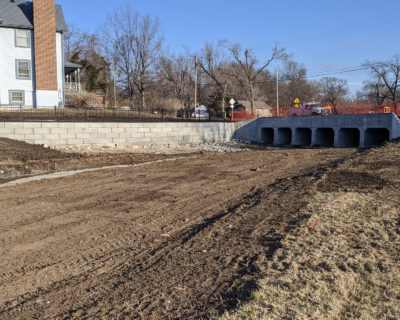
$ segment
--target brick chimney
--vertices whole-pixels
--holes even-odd
[[[56,23],[55,0],[33,0],[33,12],[34,34],[35,73],[37,91],[58,91],[57,80],[57,62],[56,39]],[[40,99],[38,94],[37,101],[38,105],[40,105],[42,99]]]

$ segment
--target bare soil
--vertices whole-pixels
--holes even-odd
[[[17,179],[26,176],[36,175],[48,172],[52,172],[90,168],[117,165],[127,165],[140,163],[169,158],[173,155],[148,153],[137,153],[120,152],[116,153],[106,152],[62,152],[57,150],[10,139],[0,138],[0,183]],[[182,151],[181,154],[186,154]]]
[[[379,148],[369,150],[347,159],[336,168],[329,168],[321,177],[313,189],[312,197],[308,198],[306,207],[300,210],[307,216],[296,228],[289,231],[281,242],[281,246],[263,267],[263,275],[258,282],[258,288],[250,294],[252,301],[245,302],[235,310],[225,312],[220,320],[333,319],[393,320],[400,319],[400,199],[399,195],[400,183],[399,161],[400,157],[400,143],[398,141]]]
[[[0,313],[0,319],[194,319],[209,318],[235,308],[239,302],[245,301],[257,287],[257,282],[264,274],[265,266],[279,248],[286,235],[309,216],[302,209],[306,208],[316,189],[350,188],[351,180],[365,192],[372,192],[391,183],[388,179],[367,166],[370,183],[364,186],[362,175],[353,174],[351,168],[335,169],[343,162],[359,161],[361,166],[368,152],[360,153],[353,149],[302,149],[298,150],[254,150],[238,153],[204,153],[197,158],[151,164],[147,166],[91,172],[54,180],[45,180],[2,189],[0,193]],[[66,166],[94,166],[89,155],[67,154],[37,147],[28,158],[18,159],[20,166],[35,163],[40,170],[59,162]],[[376,155],[380,162],[394,163],[390,153]],[[114,161],[116,155],[94,155],[99,162]],[[137,156],[126,154],[126,161],[142,161]],[[157,159],[162,155],[145,155]]]

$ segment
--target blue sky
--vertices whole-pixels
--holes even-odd
[[[162,33],[171,52],[180,53],[186,45],[193,51],[201,49],[206,41],[213,42],[224,39],[241,44],[254,50],[258,57],[268,56],[275,41],[282,46],[286,47],[288,52],[292,54],[294,60],[305,65],[311,75],[357,66],[368,60],[384,60],[400,53],[400,0],[296,0],[282,0],[278,1],[262,0],[205,0],[201,1],[185,0],[79,0],[56,0],[63,8],[67,23],[73,23],[85,30],[96,31],[104,24],[108,13],[118,9],[128,2],[134,10],[159,18]],[[353,92],[362,87],[362,81],[368,77],[364,70],[355,72],[331,75],[347,79]]]

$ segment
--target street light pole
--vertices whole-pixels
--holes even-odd
[[[196,54],[195,59],[195,83],[194,100],[194,116],[196,117],[197,99],[197,91],[198,73],[198,57]]]
[[[279,117],[279,70],[277,67],[276,72],[276,95],[277,103],[276,107],[277,111],[277,117]]]
[[[114,98],[114,109],[117,109],[116,98],[116,76],[115,65],[114,63],[113,72],[113,76],[114,80],[113,78],[114,82],[113,84]]]

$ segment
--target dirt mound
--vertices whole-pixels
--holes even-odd
[[[143,154],[137,153],[110,153],[102,152],[80,153],[74,152],[70,153],[58,151],[53,149],[18,141],[2,138],[0,138],[0,183],[13,180],[22,177],[50,172],[72,170],[117,165],[121,164],[124,165],[134,164],[163,159],[174,157],[174,155],[166,155],[150,153]]]
[[[349,192],[353,191],[358,192],[371,192],[372,189],[379,190],[383,189],[387,182],[383,179],[377,174],[371,174],[366,172],[362,172],[349,170],[335,170],[335,171],[327,173],[324,180],[318,184],[318,190],[321,192],[331,192],[340,191]]]

